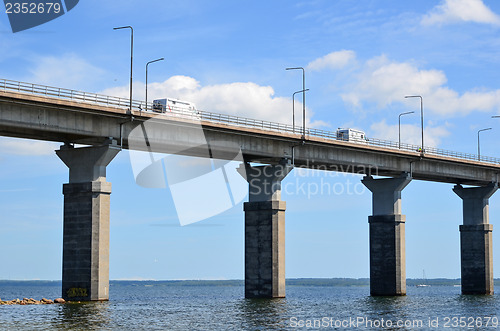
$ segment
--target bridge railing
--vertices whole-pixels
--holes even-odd
[[[77,102],[94,103],[102,105],[119,107],[120,108],[130,108],[130,100],[127,98],[123,98],[91,93],[68,89],[22,82],[3,79],[0,79],[0,89],[45,96],[71,100]],[[132,108],[139,108],[145,104],[133,99],[132,104]]]
[[[130,99],[110,96],[42,85],[22,82],[4,79],[0,79],[0,90],[12,91],[62,99],[85,103],[89,103],[125,109],[129,109],[130,105]],[[256,128],[270,131],[296,134],[299,139],[304,132],[304,128],[281,123],[254,119],[224,114],[202,111],[192,111],[180,108],[170,107],[169,111],[162,113],[166,116],[170,116],[209,121],[219,123],[244,127]],[[458,159],[478,161],[495,164],[500,164],[500,158],[484,156],[441,149],[434,147],[425,146],[423,153],[450,157]],[[365,141],[361,142],[346,142],[358,145],[365,145],[374,146],[406,151],[422,153],[421,146],[405,143],[401,143],[373,138],[369,138]],[[311,128],[306,128],[305,132],[306,137],[311,136],[335,140],[346,141],[338,137],[337,132]],[[152,103],[145,103],[144,101],[132,100],[132,108],[143,111],[155,111]]]

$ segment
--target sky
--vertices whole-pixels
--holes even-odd
[[[284,123],[292,122],[292,94],[302,89],[301,71],[285,71],[286,67],[304,66],[306,73],[307,126],[334,131],[341,126],[364,130],[368,137],[398,141],[398,114],[415,110],[402,118],[402,142],[420,144],[420,100],[403,98],[413,93],[423,96],[426,145],[467,153],[477,153],[477,130],[492,127],[481,135],[481,155],[499,157],[500,120],[490,117],[500,113],[500,84],[497,73],[500,69],[500,2],[491,0],[396,1],[392,0],[237,1],[161,0],[140,1],[86,0],[58,19],[28,30],[12,34],[6,12],[0,12],[0,78],[124,97],[128,96],[130,65],[130,30],[113,30],[114,26],[132,25],[134,29],[134,99],[145,99],[145,64],[163,56],[165,60],[149,65],[148,99],[171,97],[194,102],[198,109]],[[242,201],[220,214],[193,224],[181,227],[170,189],[147,189],[136,185],[128,151],[122,151],[107,167],[107,180],[112,183],[111,205],[110,279],[244,279],[244,218]],[[54,153],[60,144],[0,137],[0,279],[61,279],[62,259],[62,184],[68,182],[68,170]],[[282,182],[291,188],[281,194],[286,203],[286,278],[319,277],[369,277],[368,217],[371,213],[371,193],[361,186],[359,175],[294,170]],[[402,209],[406,217],[406,277],[419,279],[425,269],[427,278],[460,278],[459,226],[462,222],[462,203],[449,184],[413,181],[403,191]],[[500,277],[500,229],[493,230],[494,277]],[[500,216],[500,193],[490,198],[490,221],[495,227]],[[325,182],[335,189],[327,193],[295,189],[301,185],[318,188]],[[294,108],[301,109],[301,98],[297,97]]]

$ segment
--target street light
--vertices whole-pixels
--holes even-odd
[[[484,128],[486,129],[482,129],[478,130],[477,134],[478,136],[478,161],[480,161],[480,132],[490,130],[493,128]]]
[[[401,138],[401,116],[411,114],[415,112],[413,111],[409,111],[411,112],[406,112],[399,114],[398,125],[399,129],[398,140],[398,147],[400,150]]]
[[[421,112],[421,153],[424,153],[424,129],[423,110],[423,100],[422,96],[418,95],[412,95],[408,96],[405,96],[405,98],[420,98]]]
[[[145,98],[145,108],[147,112],[147,110],[148,104],[147,106],[148,100],[148,95],[147,91],[148,83],[148,66],[151,62],[152,63],[164,60],[164,58],[160,58],[155,60],[147,62],[146,67],[146,81]]]
[[[292,105],[293,109],[293,133],[295,133],[295,120],[294,103],[294,98],[295,94],[299,93],[303,93],[307,91],[309,91],[309,89],[305,89],[305,90],[298,91],[293,93],[293,98],[292,96],[293,102],[293,107]]]
[[[305,112],[305,93],[303,93],[303,134],[302,139],[305,139],[305,134],[306,130],[305,125],[305,117],[306,119]],[[302,70],[303,74],[303,89],[301,90],[306,90],[305,87],[305,69],[302,67],[294,67],[292,68],[286,68],[286,70]]]
[[[112,29],[116,30],[130,28],[131,30],[131,56],[130,75],[130,108],[129,110],[131,115],[132,113],[132,93],[133,67],[133,28],[130,26],[124,26],[122,27],[116,27]]]

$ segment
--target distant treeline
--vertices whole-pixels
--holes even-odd
[[[292,286],[369,286],[370,281],[369,278],[361,278],[357,279],[351,278],[333,278],[329,279],[308,278],[304,279],[287,279],[285,284]],[[448,286],[459,285],[461,284],[460,279],[453,279],[437,278],[435,279],[407,279],[406,282],[407,286],[415,286],[421,284],[425,284],[435,286]]]
[[[110,280],[110,286],[144,286],[148,285],[159,286],[244,286],[244,280],[168,280],[164,281],[144,280]],[[286,285],[291,286],[369,286],[369,278],[361,278],[357,279],[353,278],[299,278],[297,279],[286,279]],[[447,286],[460,285],[460,279],[452,279],[438,278],[436,279],[407,279],[407,286],[415,286],[419,284],[425,284],[435,286]],[[61,286],[61,281],[30,280],[26,281],[16,280],[0,280],[0,286]],[[500,279],[495,279],[495,283],[500,284]]]
[[[61,286],[63,281],[59,280],[55,281],[43,280],[0,280],[0,286]]]

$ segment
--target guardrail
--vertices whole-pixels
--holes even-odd
[[[126,109],[130,107],[130,99],[79,91],[36,84],[22,82],[4,79],[0,79],[0,90],[9,91],[13,91],[63,99],[79,102],[95,104]],[[305,128],[281,123],[273,122],[204,111],[187,111],[183,109],[175,107],[164,113],[166,116],[178,116],[186,118],[192,118],[238,126],[256,128],[277,132],[283,132],[295,134],[299,137],[303,134]],[[425,146],[424,151],[425,154],[431,154],[465,160],[470,160],[495,164],[500,164],[500,158],[484,156],[441,149],[433,147]],[[392,149],[421,153],[421,146],[384,140],[373,138],[369,138],[364,142],[351,142],[354,144],[362,144],[371,146],[384,147]],[[337,136],[336,132],[310,128],[306,128],[305,132],[306,136],[312,136],[335,140],[346,141]],[[132,100],[132,107],[137,110],[144,111],[154,111],[152,103],[145,103],[144,101]]]

